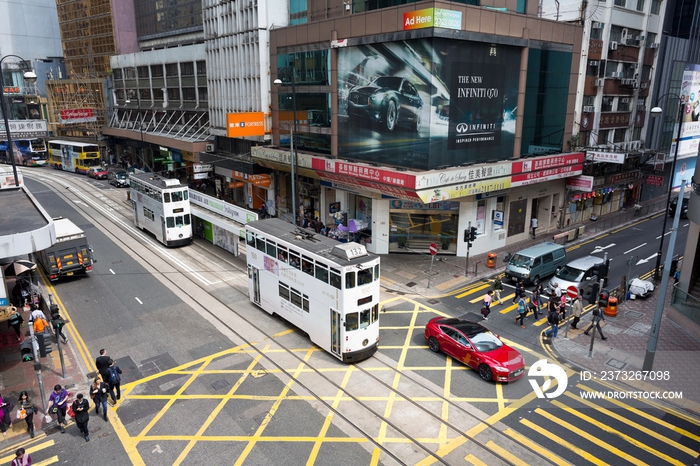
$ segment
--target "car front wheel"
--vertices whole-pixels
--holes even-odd
[[[489,366],[485,364],[481,364],[478,369],[479,374],[482,379],[488,382],[492,380],[492,372]]]
[[[398,114],[398,112],[395,101],[389,101],[386,108],[385,117],[385,126],[388,131],[393,131],[396,125]]]
[[[438,341],[435,337],[430,337],[428,341],[428,345],[431,351],[436,352],[440,352],[440,345]]]

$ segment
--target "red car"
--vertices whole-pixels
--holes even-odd
[[[456,318],[437,317],[430,320],[426,326],[424,335],[430,349],[435,352],[443,352],[461,361],[478,372],[482,379],[487,381],[510,382],[521,378],[524,374],[524,361],[522,355],[516,350],[503,343],[500,338],[478,323]]]
[[[91,178],[98,179],[107,179],[108,175],[108,171],[104,168],[100,166],[95,166],[97,167],[90,167],[87,173],[87,176]]]

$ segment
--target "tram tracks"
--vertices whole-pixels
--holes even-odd
[[[327,416],[331,413],[334,418],[363,436],[385,455],[379,457],[384,463],[390,459],[400,464],[431,463],[453,464],[456,458],[465,458],[465,451],[478,454],[486,464],[517,464],[500,450],[489,447],[490,440],[497,438],[499,444],[530,464],[543,464],[549,461],[537,452],[510,439],[471,406],[451,400],[440,392],[439,387],[431,386],[415,374],[398,370],[382,354],[344,369],[352,370],[350,377],[337,377],[337,361],[324,353],[318,357],[303,357],[255,321],[271,318],[260,309],[250,305],[250,312],[240,309],[233,311],[254,332],[243,331],[221,315],[220,310],[234,310],[231,302],[211,290],[216,281],[211,279],[211,273],[247,300],[247,280],[231,280],[230,273],[246,271],[226,260],[231,270],[209,271],[187,265],[192,261],[199,262],[197,254],[187,248],[168,250],[133,227],[130,208],[116,209],[107,202],[98,203],[88,196],[93,195],[108,197],[103,190],[87,190],[64,174],[61,189],[52,189],[103,230],[132,255],[155,268],[160,279],[168,282],[199,307],[199,312],[207,314],[263,360],[268,370],[272,369],[285,382],[293,380],[296,388],[311,395],[318,411]],[[264,352],[249,334],[263,337],[269,345],[271,341],[282,350],[282,354]],[[438,452],[448,441],[455,440],[473,446],[445,454]],[[119,230],[137,241],[125,241]],[[214,309],[211,305],[211,298],[222,307]],[[429,436],[424,432],[426,427],[433,429]],[[70,196],[77,196],[82,202],[77,202]],[[209,296],[209,302],[204,302],[204,296]],[[383,407],[377,399],[385,400]],[[440,439],[425,441],[426,437]],[[303,368],[302,372],[289,367]]]

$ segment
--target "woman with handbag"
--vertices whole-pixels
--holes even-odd
[[[11,419],[7,419],[10,417],[7,411],[6,403],[0,394],[0,430],[2,433],[3,437],[5,437],[7,428],[10,423],[11,425]]]
[[[104,420],[107,421],[108,420],[107,415],[108,385],[102,381],[101,381],[99,377],[95,377],[90,389],[90,393],[91,397],[94,401],[95,405],[95,413],[99,415],[100,406],[102,406]]]
[[[18,399],[17,406],[19,416],[18,418],[22,419],[22,411],[24,411],[24,419],[27,425],[27,430],[29,433],[31,438],[34,438],[34,431],[33,416],[38,410],[34,405],[31,400],[27,392],[28,391],[21,391]]]
[[[89,442],[89,432],[88,428],[89,414],[89,401],[84,398],[82,393],[79,393],[76,398],[71,407],[73,412],[75,421],[79,429],[84,436],[86,442]]]
[[[67,400],[69,393],[59,385],[57,384],[54,389],[49,398],[49,409],[47,413],[49,415],[56,414],[58,423],[61,433],[65,433],[64,426],[68,424],[65,419],[67,407]]]

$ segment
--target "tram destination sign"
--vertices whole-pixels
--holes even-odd
[[[8,122],[12,138],[40,138],[49,136],[47,126],[46,120],[9,120]],[[4,122],[0,121],[0,139],[7,139],[7,134]]]

